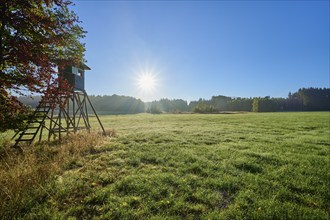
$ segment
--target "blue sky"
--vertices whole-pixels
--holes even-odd
[[[155,1],[92,1],[76,0],[73,9],[78,15],[87,34],[85,39],[87,64],[93,69],[86,74],[86,89],[88,94],[103,95],[115,94],[132,96],[147,101],[163,98],[181,98],[189,101],[201,98],[209,99],[214,95],[224,95],[234,97],[254,97],[258,96],[287,97],[289,91],[294,92],[303,87],[329,87],[329,1]],[[154,75],[157,84],[153,91],[143,92],[137,85],[138,76],[147,71]]]

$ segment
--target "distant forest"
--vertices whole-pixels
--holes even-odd
[[[94,107],[99,114],[131,114],[147,112],[150,113],[181,113],[185,112],[204,113],[216,113],[230,111],[242,111],[265,112],[292,111],[330,111],[330,88],[303,88],[294,93],[289,93],[287,98],[273,98],[268,96],[264,97],[244,98],[234,98],[220,95],[212,97],[210,100],[202,99],[188,103],[187,101],[180,99],[161,99],[157,101],[149,102],[145,103],[139,99],[132,97],[115,95],[107,96],[109,95],[99,96],[91,95],[89,97]],[[33,108],[37,106],[41,98],[39,95],[32,98],[26,97],[20,97],[20,100]]]

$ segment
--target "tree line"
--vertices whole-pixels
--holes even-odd
[[[132,114],[148,112],[149,113],[180,113],[184,112],[205,113],[216,113],[228,111],[242,111],[265,112],[292,111],[330,111],[330,88],[300,88],[297,92],[289,93],[287,98],[273,98],[268,96],[264,97],[244,98],[238,97],[234,98],[220,95],[216,96],[212,96],[211,100],[201,99],[188,103],[187,101],[180,99],[162,99],[150,102],[143,102],[142,100],[127,96],[113,95],[107,95],[99,96],[91,95],[89,97],[94,107],[99,114]],[[40,96],[36,96],[32,99],[27,97],[21,97],[19,98],[21,102],[34,108],[37,106],[40,100]]]
[[[99,95],[90,95],[89,98],[93,106],[98,114],[130,114],[141,113],[145,112],[145,103],[138,99],[132,97],[126,96],[120,96],[115,94],[110,96],[106,95],[101,96]],[[19,102],[20,101],[31,108],[36,108],[39,103],[41,99],[41,96],[33,96],[31,97],[23,96],[19,98]],[[87,105],[88,112],[92,112],[91,106]]]
[[[292,111],[330,111],[330,88],[300,88],[297,92],[293,93],[290,92],[287,98],[272,98],[268,96],[264,97],[244,98],[234,98],[218,95],[220,96],[214,96],[209,100],[200,99],[199,101],[194,101],[189,104],[191,112],[204,113],[208,113],[226,111],[242,111],[265,112]]]
[[[127,96],[121,96],[114,94],[115,95],[93,96],[95,95],[89,96],[91,102],[98,113],[105,114],[130,114],[141,113],[145,112],[145,106],[144,102],[139,99]]]

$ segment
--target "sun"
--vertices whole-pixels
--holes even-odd
[[[157,83],[155,75],[151,73],[143,73],[139,75],[138,76],[137,82],[139,89],[140,89],[145,92],[150,92],[154,91]]]
[[[147,101],[156,100],[162,93],[163,83],[161,71],[157,68],[147,66],[143,67],[138,68],[140,69],[133,69],[133,70],[135,74],[132,75],[132,79],[134,82],[134,97],[138,97],[142,100]]]

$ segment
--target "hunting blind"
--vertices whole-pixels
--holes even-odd
[[[48,132],[48,141],[52,138],[61,140],[62,134],[76,133],[78,130],[85,129],[89,131],[91,127],[89,119],[89,115],[88,111],[92,111],[96,117],[104,135],[105,131],[104,128],[85,90],[85,70],[91,70],[86,64],[81,64],[78,66],[68,66],[64,68],[62,72],[59,73],[59,77],[61,77],[68,82],[72,89],[68,92],[66,91],[68,95],[59,95],[56,99],[56,103],[49,97],[44,95],[27,123],[26,127],[15,134],[14,138],[18,135],[14,146],[18,146],[22,142],[32,143],[37,136],[39,136],[39,141],[43,140],[43,131]]]
[[[66,79],[69,84],[76,90],[84,91],[85,89],[84,85],[85,79],[85,70],[90,70],[90,69],[87,65],[83,64],[82,63],[79,67],[71,66],[66,67],[63,72],[63,78]]]

